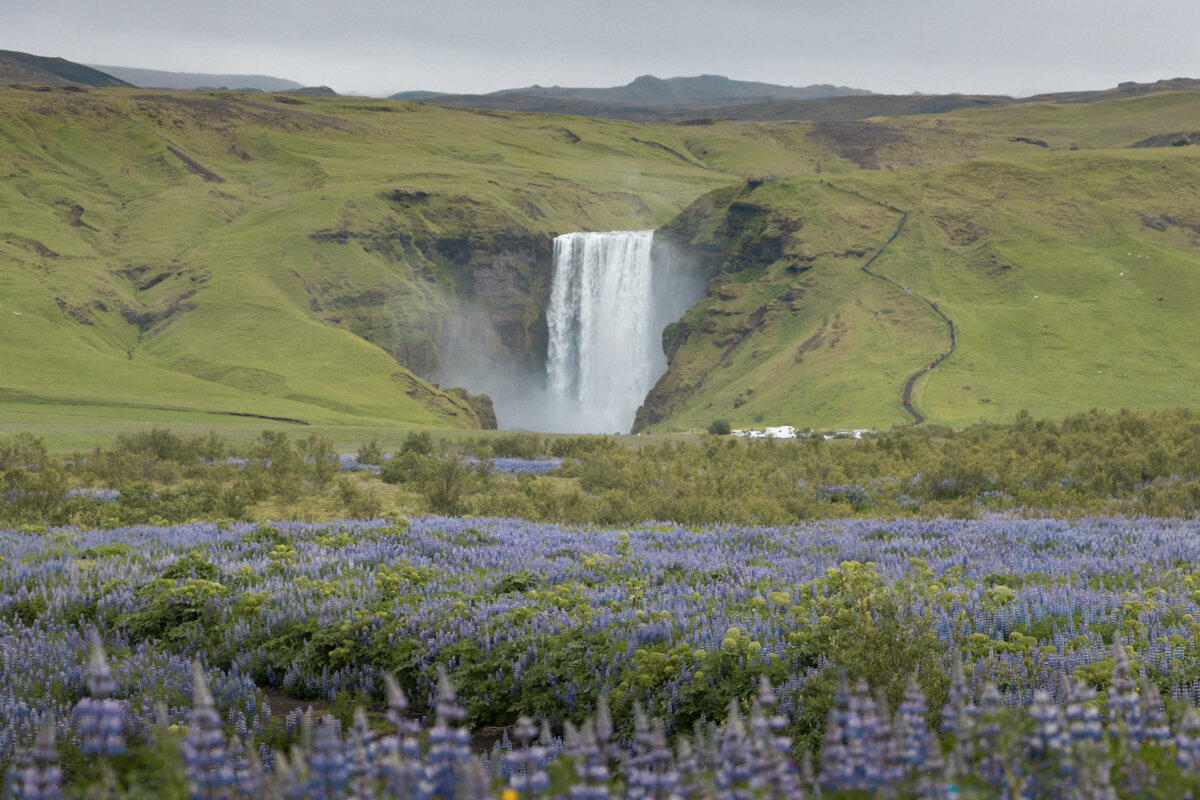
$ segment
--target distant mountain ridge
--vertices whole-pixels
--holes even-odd
[[[611,106],[662,111],[696,109],[715,106],[802,100],[832,97],[872,95],[868,90],[825,84],[815,84],[802,87],[784,86],[765,83],[733,80],[724,76],[706,75],[663,79],[650,75],[643,75],[623,86],[600,88],[552,87],[534,86],[496,91],[485,95],[456,95],[422,91],[407,91],[391,95],[391,99],[424,101],[447,105],[470,105],[469,99],[490,108],[496,103],[511,109],[527,106],[524,110],[564,110],[575,105]],[[594,107],[589,115],[607,116],[596,112]]]
[[[941,114],[964,108],[996,108],[1025,103],[1083,104],[1169,91],[1192,91],[1200,86],[1200,80],[1179,77],[1148,83],[1127,82],[1111,89],[1050,93],[1020,99],[1005,95],[953,94],[931,94],[887,95],[843,87],[815,86],[798,88],[734,81],[716,75],[664,80],[644,75],[626,86],[609,89],[576,89],[536,86],[481,95],[441,95],[431,92],[407,92],[391,95],[392,99],[424,102],[449,107],[564,114],[642,121],[678,122],[719,119],[747,121],[810,122],[845,122],[881,117]],[[754,93],[773,89],[811,95],[807,97],[766,97]],[[723,86],[728,95],[718,96]]]
[[[194,90],[203,88],[248,89],[266,92],[280,92],[304,88],[302,84],[291,80],[271,76],[251,74],[219,74],[176,72],[110,65],[89,65],[140,88],[155,88],[181,90]]]
[[[40,56],[16,51],[0,50],[0,85],[12,85],[25,84],[51,86],[130,87],[130,83],[105,72],[61,58]]]
[[[652,75],[642,75],[625,86],[606,88],[529,87],[492,93],[497,94],[517,93],[534,96],[626,105],[661,105],[706,103],[710,101],[727,103],[731,100],[755,101],[812,99],[824,97],[859,95],[871,95],[869,91],[825,84],[797,87],[733,80],[723,76],[706,74],[693,77],[658,78]]]

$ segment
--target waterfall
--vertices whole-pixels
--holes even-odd
[[[554,240],[554,272],[547,318],[549,333],[547,364],[548,393],[558,406],[556,427],[571,432],[629,432],[637,409],[668,364],[660,343],[663,326],[680,315],[692,299],[676,310],[680,302],[664,302],[656,290],[658,282],[651,258],[654,231],[622,231],[603,233],[568,233]]]
[[[439,377],[445,384],[466,386],[491,396],[501,428],[566,433],[609,433],[630,431],[638,408],[668,366],[662,343],[662,331],[704,296],[706,279],[704,271],[664,241],[656,241],[652,230],[602,233],[569,233],[554,239],[551,289],[545,312],[548,332],[545,366],[507,361],[486,343],[499,335],[484,313],[456,320],[458,361],[446,363]]]

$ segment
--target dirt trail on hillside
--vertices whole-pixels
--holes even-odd
[[[918,426],[927,420],[913,405],[911,399],[913,387],[918,379],[934,369],[955,351],[957,344],[957,330],[955,322],[939,308],[937,304],[925,296],[912,292],[909,288],[890,278],[872,270],[871,266],[887,247],[903,230],[910,211],[900,209],[880,201],[873,200],[858,192],[838,188],[825,180],[825,185],[838,191],[845,192],[890,209],[902,215],[898,224],[888,238],[868,259],[860,268],[866,273],[875,278],[886,282],[926,304],[947,326],[949,337],[949,347],[928,364],[909,376],[901,391],[901,401],[904,408]]]

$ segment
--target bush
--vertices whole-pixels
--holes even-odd
[[[412,432],[408,433],[401,447],[401,453],[411,453],[419,455],[430,455],[433,450],[433,442],[431,434],[423,431],[421,432]]]
[[[707,430],[709,434],[720,436],[729,435],[732,429],[730,424],[727,420],[721,419],[714,419],[708,426]]]
[[[360,446],[356,453],[356,460],[359,465],[382,465],[385,459],[382,450],[374,439],[369,443],[365,443]]]
[[[310,436],[298,443],[298,449],[304,456],[311,470],[310,480],[316,489],[321,490],[328,487],[338,469],[338,458],[333,448],[333,442],[329,439],[312,433]]]
[[[11,467],[43,467],[49,463],[48,456],[43,440],[27,432],[22,432],[11,438],[0,440],[0,469]]]
[[[383,482],[390,484],[421,483],[432,468],[432,459],[412,451],[405,451],[383,464],[380,471],[380,477]]]
[[[451,516],[460,512],[464,495],[468,493],[472,479],[472,472],[458,457],[448,456],[437,460],[433,468],[424,483],[423,494],[432,512]]]
[[[9,522],[43,522],[56,520],[61,514],[68,487],[66,477],[60,469],[48,468],[33,472],[16,466],[6,469],[0,479],[0,519]]]
[[[580,458],[585,454],[605,451],[610,452],[621,447],[613,438],[598,435],[557,438],[553,439],[549,449],[549,455],[558,458]]]
[[[531,460],[543,455],[543,445],[540,437],[524,433],[514,433],[495,437],[491,440],[491,452],[497,457],[517,458]]]
[[[364,489],[352,478],[343,476],[338,478],[336,485],[336,493],[348,517],[355,519],[370,519],[378,516],[382,508],[382,503],[374,493]]]

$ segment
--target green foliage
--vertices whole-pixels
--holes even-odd
[[[384,463],[380,472],[381,480],[385,483],[392,484],[421,483],[430,469],[432,461],[427,457],[411,451],[404,451]]]
[[[49,464],[48,454],[43,440],[30,432],[21,432],[12,437],[0,439],[0,469],[16,468],[40,468]]]
[[[948,693],[949,681],[938,654],[942,650],[930,619],[913,615],[903,595],[905,588],[885,585],[869,563],[846,562],[801,588],[797,612],[802,618],[815,616],[816,622],[793,633],[791,658],[800,665],[816,666],[818,657],[827,658],[834,666],[805,686],[795,729],[799,749],[819,750],[819,734],[833,699],[837,676],[833,669],[844,669],[852,682],[860,678],[885,695],[893,712],[899,706],[909,676],[915,675],[928,701],[930,725],[936,730],[940,720],[940,712]]]
[[[216,582],[221,576],[221,572],[216,566],[210,563],[197,553],[193,552],[180,558],[161,572],[160,578],[168,580],[177,580],[189,578],[198,578]]]
[[[407,558],[390,566],[381,565],[376,569],[375,582],[382,596],[390,598],[406,593],[414,587],[422,587],[430,583],[436,575],[436,570],[432,568],[415,566],[410,563]]]
[[[455,515],[461,510],[464,497],[476,476],[472,472],[457,456],[447,456],[435,460],[433,467],[425,479],[422,492],[432,512],[447,515]]]
[[[277,529],[264,525],[256,528],[243,536],[243,541],[247,543],[262,544],[270,547],[287,543],[288,539],[286,535]]]
[[[304,458],[311,470],[310,482],[316,490],[323,490],[329,486],[338,468],[338,457],[334,450],[332,441],[326,437],[312,434],[297,444],[297,449]]]
[[[1091,411],[1055,421],[1020,415],[1011,424],[983,423],[956,431],[927,426],[903,428],[857,440],[827,441],[818,434],[792,441],[705,440],[626,447],[606,436],[549,439],[521,434],[497,436],[500,451],[540,454],[547,444],[566,461],[552,476],[491,474],[492,443],[481,439],[464,446],[484,452],[471,467],[455,455],[436,457],[417,453],[433,440],[427,433],[409,434],[411,445],[383,463],[378,479],[398,489],[375,492],[371,473],[337,476],[329,439],[312,435],[294,446],[283,433],[266,431],[243,449],[210,437],[187,441],[163,431],[145,439],[145,450],[130,450],[139,439],[127,439],[112,448],[97,448],[88,458],[31,469],[12,466],[0,472],[0,522],[95,526],[251,518],[268,504],[272,514],[373,516],[390,507],[407,510],[506,516],[584,523],[623,524],[655,519],[690,524],[727,522],[776,524],[843,516],[942,516],[965,518],[993,511],[1034,510],[1049,514],[1141,514],[1188,517],[1200,511],[1200,413],[1182,409],[1145,415]],[[160,461],[159,453],[187,459],[196,446],[241,459],[241,472],[233,463]],[[115,499],[100,499],[68,490],[100,484],[120,490]],[[1018,588],[1004,575],[989,576],[989,584]],[[991,601],[1003,604],[998,588]]]
[[[544,455],[544,446],[540,437],[525,433],[513,433],[493,437],[491,441],[491,452],[497,457],[507,457],[531,460]]]
[[[433,442],[431,434],[426,431],[413,431],[406,436],[401,448],[401,453],[428,456],[433,452]]]
[[[0,474],[0,519],[9,523],[32,522],[56,519],[66,502],[68,487],[66,475],[59,469],[51,467],[34,471],[11,465]]]
[[[189,637],[206,638],[215,629],[219,615],[218,607],[209,601],[222,596],[228,591],[222,583],[202,578],[188,577],[181,580],[159,578],[139,587],[136,593],[137,609],[124,615],[121,620],[135,639],[158,639],[178,645],[187,641]]]
[[[363,465],[370,465],[381,466],[384,462],[384,453],[375,440],[369,441],[371,442],[360,445],[356,453],[356,459],[358,464]]]
[[[382,503],[373,491],[363,489],[354,479],[347,477],[339,477],[336,482],[336,492],[339,500],[346,513],[347,517],[353,519],[368,519],[378,516],[382,509]]]
[[[32,626],[39,617],[46,612],[48,606],[44,597],[37,596],[16,600],[3,611],[3,617],[12,620],[18,620],[26,626]]]
[[[522,593],[537,585],[537,577],[528,570],[522,570],[517,572],[504,575],[496,584],[492,591],[496,596],[512,593]]]
[[[730,423],[724,419],[715,419],[708,424],[707,433],[717,436],[722,436],[729,435],[732,429]]]
[[[576,459],[590,453],[607,452],[611,453],[620,450],[620,446],[614,438],[605,436],[578,436],[551,439],[549,453],[552,457]]]

